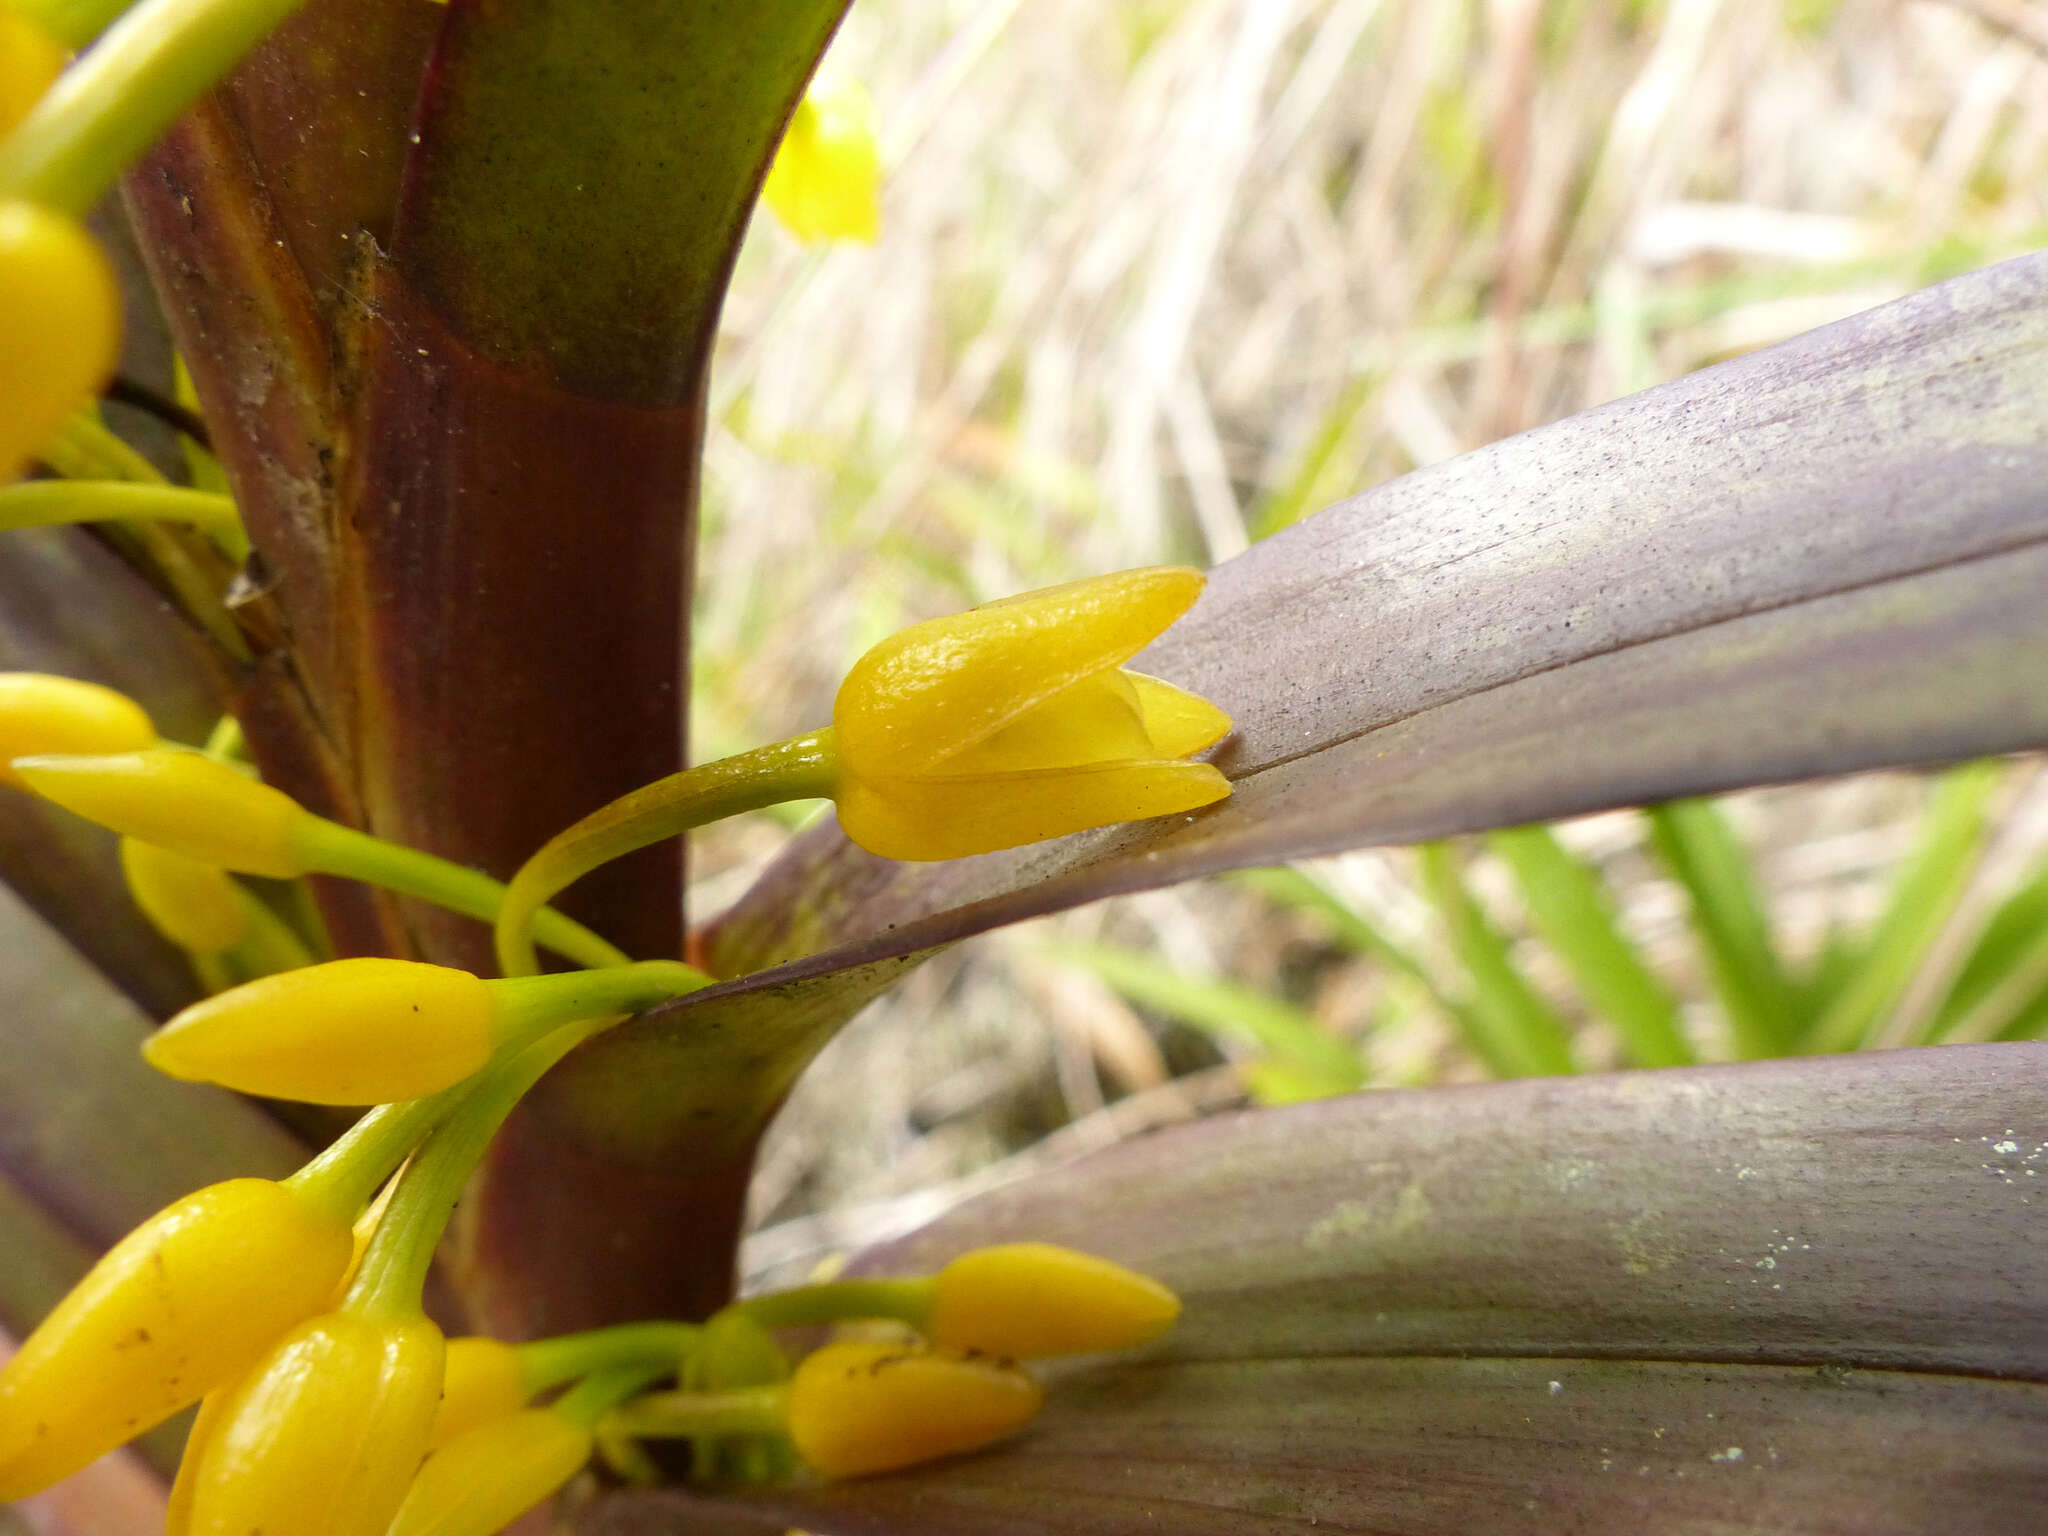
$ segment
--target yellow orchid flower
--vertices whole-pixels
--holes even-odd
[[[419,1470],[389,1530],[389,1536],[493,1536],[565,1484],[589,1461],[593,1446],[592,1429],[549,1409],[522,1409],[480,1423],[436,1449]]]
[[[280,1183],[248,1177],[210,1186],[171,1205],[117,1243],[39,1325],[0,1374],[0,1501],[24,1496],[55,1482],[233,1378],[281,1334],[326,1305],[353,1252],[350,1222]]]
[[[254,1532],[293,1532],[300,1536],[384,1536],[423,1458],[442,1385],[444,1342],[438,1327],[415,1312],[388,1317],[347,1309],[312,1318],[287,1333],[222,1399],[189,1484],[190,1536],[247,1536]]]
[[[1038,591],[912,626],[873,648],[856,663],[837,694],[833,726],[676,773],[613,801],[553,837],[514,875],[496,922],[499,965],[507,976],[531,975],[539,968],[528,929],[543,902],[601,864],[713,820],[793,799],[832,798],[847,837],[873,853],[902,860],[941,860],[1017,846],[1087,829],[1190,810],[1228,796],[1230,784],[1214,766],[1185,760],[1230,732],[1230,718],[1211,703],[1160,680],[1120,667],[1196,602],[1206,578],[1191,568],[1161,567],[1120,572]]]
[[[805,1463],[830,1478],[866,1476],[980,1448],[1018,1430],[1040,1411],[1044,1390],[1035,1379],[1006,1361],[945,1351],[863,1342],[834,1342],[814,1351],[800,1363],[787,1386],[783,1409],[787,1431]]]
[[[233,879],[217,866],[131,838],[120,839],[119,860],[129,893],[154,929],[196,955],[216,955],[240,943],[248,927],[242,894]]]
[[[931,1309],[921,1328],[937,1346],[1021,1359],[1128,1348],[1150,1341],[1170,1328],[1179,1315],[1180,1301],[1171,1290],[1153,1279],[1097,1256],[1047,1243],[1025,1242],[976,1248],[950,1261],[932,1280]]]
[[[1153,1340],[1172,1326],[1180,1311],[1179,1299],[1160,1282],[1095,1255],[1047,1243],[1025,1242],[976,1248],[959,1255],[934,1275],[836,1280],[765,1293],[733,1304],[706,1325],[707,1331],[723,1317],[735,1312],[766,1328],[785,1328],[859,1319],[891,1319],[911,1326],[940,1348],[1017,1359],[1130,1348]]]
[[[25,118],[63,68],[69,54],[63,43],[34,18],[20,10],[0,6],[0,138],[8,134]]]
[[[857,80],[816,81],[797,105],[768,173],[761,196],[789,231],[807,244],[843,239],[872,244],[879,235],[881,166],[872,104]]]
[[[447,1340],[443,1391],[429,1438],[429,1446],[436,1449],[489,1422],[515,1414],[524,1408],[535,1390],[528,1381],[520,1351],[516,1346],[485,1336],[468,1336]]]
[[[1119,666],[1181,616],[1204,589],[1200,571],[1167,567],[1126,571],[1037,591],[912,626],[869,650],[847,675],[834,704],[839,817],[846,836],[871,852],[905,861],[946,859],[1016,846],[1085,829],[1190,810],[1227,797],[1230,785],[1213,765],[1184,761],[1227,735],[1231,721],[1214,704],[1166,683]]]
[[[154,745],[158,734],[147,713],[127,695],[95,683],[42,673],[0,672],[0,783],[22,790],[28,787],[11,766],[13,758],[38,754],[121,753]]]
[[[701,987],[702,974],[677,962],[660,961],[516,980],[484,981],[466,970],[409,961],[366,956],[301,967],[246,983],[188,1006],[144,1042],[143,1053],[153,1066],[173,1077],[215,1083],[244,1092],[319,1104],[362,1105],[417,1099],[453,1086],[485,1066],[501,1051],[517,1049],[567,1023],[630,1013]]]
[[[31,459],[77,407],[88,400],[114,369],[120,335],[120,296],[107,261],[82,225],[64,214],[21,199],[0,199],[0,329],[8,338],[0,353],[0,486],[18,478]]]

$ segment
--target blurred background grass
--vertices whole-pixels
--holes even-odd
[[[1909,4],[1816,0],[858,0],[828,64],[865,82],[878,110],[887,176],[879,244],[806,249],[764,216],[745,247],[717,362],[696,626],[695,752],[705,758],[824,719],[838,675],[869,642],[911,620],[1085,573],[1168,560],[1204,564],[1387,478],[2048,242],[2048,4],[2033,0]],[[974,1189],[1160,1124],[1246,1101],[1572,1065],[1583,1068],[2034,1030],[2048,918],[2048,780],[2035,762],[1930,781],[1900,774],[1749,794],[1655,819],[1617,812],[1538,838],[1348,856],[1299,872],[1214,882],[1107,904],[992,936],[941,956],[852,1025],[805,1080],[764,1153],[748,1267],[777,1273],[914,1223]],[[695,840],[693,911],[723,906],[786,838],[789,822],[761,816]]]

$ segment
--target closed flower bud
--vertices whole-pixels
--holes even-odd
[[[16,773],[38,794],[110,830],[237,872],[282,878],[305,874],[309,868],[294,836],[312,817],[286,795],[212,758],[173,747],[109,755],[24,758],[15,764]]]
[[[444,1347],[439,1329],[419,1315],[392,1320],[343,1311],[312,1318],[285,1335],[228,1393],[191,1483],[190,1536],[384,1536],[424,1456],[441,1385]]]
[[[262,978],[196,1003],[170,1019],[142,1048],[148,1061],[171,1076],[220,1084],[243,1092],[315,1103],[360,1106],[419,1098],[459,1083],[489,1062],[498,1048],[524,1044],[572,1021],[628,1014],[700,986],[701,974],[676,962],[653,961],[552,975],[485,982],[465,970],[382,958],[355,958],[305,966]]]
[[[31,1335],[0,1375],[0,1501],[23,1496],[70,1474],[238,1374],[281,1334],[325,1306],[351,1255],[350,1225],[320,1212],[284,1184],[240,1178],[188,1195],[136,1229],[99,1261]]]
[[[107,261],[82,225],[63,214],[24,200],[0,198],[0,331],[7,339],[0,351],[0,486],[18,478],[33,456],[76,408],[88,401],[112,371],[119,343],[120,297]]]
[[[1191,606],[1205,583],[1199,571],[1156,567],[1067,584],[913,626],[872,649],[849,672],[834,705],[840,823],[848,838],[874,853],[896,859],[945,859],[1015,846],[1104,825],[1188,810],[1227,797],[1230,785],[1213,766],[1183,760],[1227,735],[1230,719],[1208,702],[1158,680],[1118,668]]]
[[[493,1536],[564,1485],[588,1462],[593,1446],[592,1431],[546,1409],[528,1409],[483,1422],[438,1448],[419,1470],[389,1531],[389,1536]]]
[[[117,753],[147,747],[155,742],[158,734],[145,711],[125,695],[97,684],[37,672],[0,673],[0,783],[19,789],[27,787],[10,765],[15,757],[51,753]]]
[[[934,1277],[932,1304],[925,1331],[934,1344],[948,1348],[1024,1358],[1128,1348],[1151,1340],[1169,1329],[1181,1310],[1178,1298],[1160,1283],[1102,1258],[1050,1244],[1029,1242],[980,1248],[956,1257]]]
[[[463,1080],[489,1060],[497,1039],[491,994],[485,983],[468,971],[402,960],[363,958],[334,961],[275,974],[224,992],[183,1009],[143,1044],[145,1057],[172,1077],[219,1083],[241,1091],[300,1101],[342,1105],[385,1103],[421,1097]]]
[[[448,1340],[443,1390],[428,1443],[435,1449],[485,1423],[519,1412],[531,1396],[518,1350],[512,1345],[486,1337],[466,1337]]]
[[[790,231],[807,244],[843,239],[873,244],[879,231],[881,166],[872,103],[857,81],[816,83],[796,107],[765,181],[762,198]]]
[[[177,945],[201,955],[220,954],[240,942],[247,927],[240,888],[221,868],[130,838],[120,841],[120,862],[129,892],[152,926]]]
[[[62,69],[66,59],[65,47],[36,20],[21,10],[0,7],[0,137],[5,137],[24,119]]]
[[[186,1439],[175,1478],[167,1498],[163,1536],[189,1536],[191,1528],[193,1490],[199,1469],[220,1425],[223,1405],[231,1398],[225,1390],[210,1393],[202,1400]]]
[[[888,1471],[983,1447],[1019,1429],[1039,1412],[1044,1391],[1034,1379],[1011,1364],[986,1357],[871,1343],[837,1342],[820,1348],[800,1362],[787,1388],[784,1413],[787,1430],[804,1462],[828,1477],[853,1477]]]

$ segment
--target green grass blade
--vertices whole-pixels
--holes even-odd
[[[1338,942],[1356,954],[1382,961],[1434,990],[1434,979],[1416,957],[1385,935],[1380,929],[1320,881],[1298,868],[1282,866],[1241,871],[1232,877],[1233,882],[1254,891],[1283,906],[1318,916],[1329,924]]]
[[[1722,813],[1710,800],[1674,801],[1645,809],[1654,846],[1669,870],[1688,891],[1695,929],[1708,957],[1711,974],[1729,1020],[1738,1056],[1763,1057],[1787,1054],[1794,1046],[1798,1022],[1794,993],[1772,941],[1768,922],[1746,854]]]
[[[1873,927],[1856,972],[1840,987],[1824,1012],[1811,1023],[1805,1045],[1815,1052],[1843,1051],[1872,1044],[1962,895],[1980,856],[1988,830],[1988,805],[2003,775],[2003,765],[1994,761],[1962,765],[1936,779],[1916,849],[1896,875],[1884,912]]]
[[[1363,1063],[1351,1047],[1328,1032],[1312,1015],[1284,1001],[1233,982],[1187,975],[1148,955],[1107,945],[1059,945],[1048,951],[1054,958],[1087,969],[1127,999],[1216,1035],[1253,1041],[1288,1070],[1290,1083],[1322,1083],[1322,1096],[1356,1090],[1366,1081]]]
[[[1513,871],[1536,929],[1565,964],[1590,1005],[1616,1028],[1633,1066],[1658,1067],[1693,1064],[1695,1056],[1679,1028],[1679,1002],[1646,965],[1616,925],[1606,888],[1594,868],[1567,851],[1547,826],[1536,825],[1491,834],[1488,845]]]
[[[1801,973],[1790,978],[1796,1017],[1813,1020],[1821,1015],[1861,969],[1869,935],[1860,931],[1846,932],[1831,925],[1819,951]]]
[[[1473,1007],[1447,990],[1429,967],[1312,875],[1292,865],[1240,871],[1232,877],[1233,881],[1293,910],[1309,913],[1328,923],[1337,942],[1359,956],[1381,962],[1412,982],[1420,997],[1453,1022],[1461,1037],[1471,1041],[1485,1035],[1485,1026],[1473,1016]]]
[[[1928,1032],[1930,1039],[1952,1042],[2031,1038],[2048,1026],[2048,868],[2044,868],[1993,912],[1938,1008]]]
[[[1448,844],[1432,843],[1419,847],[1425,889],[1447,926],[1451,944],[1471,983],[1470,1007],[1459,1016],[1471,1046],[1498,1076],[1513,1077],[1566,1074],[1577,1070],[1565,1024],[1530,987],[1511,960],[1505,943],[1489,924],[1460,879],[1456,858]]]

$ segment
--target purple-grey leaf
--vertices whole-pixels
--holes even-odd
[[[0,1176],[94,1249],[108,1247],[138,1221],[183,1194],[210,1182],[240,1176],[282,1176],[303,1159],[301,1146],[255,1104],[218,1089],[173,1081],[147,1067],[138,1051],[153,1022],[11,892],[0,886],[0,1060]]]
[[[1907,1531],[2031,1529],[2048,1494],[2048,1190],[2048,1046],[2024,1043],[1373,1094],[1218,1119],[1163,1133],[989,1195],[857,1264],[866,1272],[925,1272],[966,1247],[1027,1237],[1087,1247],[1154,1274],[1179,1290],[1187,1308],[1175,1333],[1147,1352],[1056,1369],[1045,1419],[1004,1448],[895,1477],[761,1496],[763,1512],[820,1533],[1051,1533],[1335,1531]],[[585,1531],[613,1536],[685,1529],[689,1494],[627,1496]]]
[[[703,1130],[662,1109],[658,1084],[693,1082],[723,1038],[758,1030],[749,993],[769,995],[783,1052],[799,1061],[871,994],[872,971],[1003,923],[1234,867],[1551,818],[1624,804],[1887,764],[1923,763],[2048,744],[2048,693],[2017,659],[2048,651],[2048,255],[1974,273],[1879,310],[1397,480],[1276,536],[1219,568],[1198,607],[1135,663],[1223,703],[1239,726],[1217,759],[1237,784],[1232,798],[1202,813],[941,865],[904,865],[862,854],[829,824],[801,839],[702,940],[711,967],[739,979],[657,1010],[566,1064],[562,1082],[647,1083],[618,1133],[652,1154]]]
[[[1238,726],[1215,760],[1237,784],[1232,798],[1207,812],[949,864],[905,867],[859,853],[828,825],[801,841],[706,938],[721,975],[809,957],[746,983],[755,986],[921,949],[1024,917],[1230,868],[1558,817],[1619,805],[1885,765],[1917,764],[2048,745],[2048,696],[2013,659],[2048,649],[2048,274],[2045,254],[1983,270],[1827,328],[1401,478],[1281,533],[1217,569],[1203,601],[1134,664],[1217,700]]]

